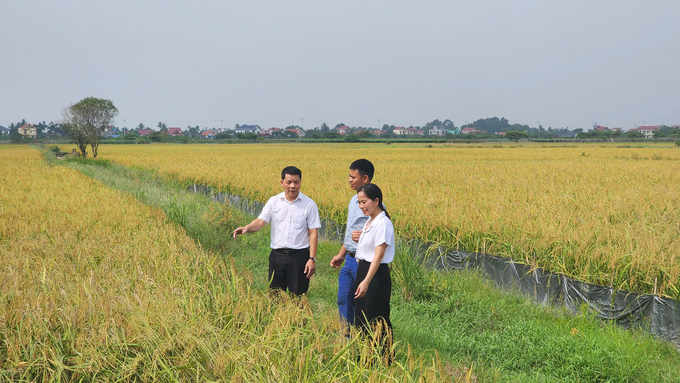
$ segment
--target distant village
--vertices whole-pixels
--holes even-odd
[[[285,128],[272,127],[264,128],[259,125],[239,124],[230,129],[224,128],[202,128],[190,125],[183,129],[179,127],[168,127],[160,121],[154,130],[141,123],[135,128],[108,126],[102,134],[104,139],[129,140],[148,142],[183,141],[233,139],[250,140],[277,139],[319,139],[323,140],[385,138],[419,138],[476,139],[500,139],[507,138],[533,138],[546,139],[557,138],[592,139],[628,138],[633,139],[674,138],[680,139],[680,125],[645,125],[627,129],[616,127],[611,128],[597,124],[587,131],[580,129],[533,127],[517,124],[510,124],[507,119],[494,117],[455,127],[451,120],[435,120],[422,126],[405,126],[383,125],[381,129],[366,127],[352,127],[341,123],[332,128],[325,123],[318,127],[306,130],[299,126],[292,125]],[[0,141],[3,136],[24,139],[37,139],[41,138],[58,139],[64,135],[58,124],[53,122],[34,124],[23,121],[8,127],[0,126]]]

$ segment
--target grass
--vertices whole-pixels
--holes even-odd
[[[497,292],[493,285],[476,273],[458,272],[449,274],[424,270],[406,252],[397,255],[394,272],[393,321],[400,354],[416,356],[421,360],[434,352],[441,357],[436,369],[440,379],[451,376],[455,379],[500,382],[626,381],[645,382],[674,381],[680,374],[677,352],[666,343],[641,332],[624,330],[612,324],[601,322],[586,312],[574,317],[556,309],[536,306],[527,299],[513,294]],[[205,197],[183,192],[183,186],[171,179],[143,169],[129,169],[118,165],[100,166],[80,161],[66,164],[110,186],[134,196],[146,204],[163,209],[167,222],[174,222],[206,249],[217,254],[230,254],[234,260],[233,269],[226,269],[227,275],[235,274],[251,286],[249,291],[256,293],[266,289],[268,230],[233,241],[228,234],[232,228],[251,219],[227,207],[215,205]],[[322,242],[320,246],[318,271],[311,284],[309,298],[312,316],[324,322],[334,322],[337,274],[327,263],[338,250],[338,244]],[[273,309],[266,306],[246,307],[244,312],[233,311],[231,315],[257,323],[270,321]],[[266,335],[249,339],[261,348],[280,347],[284,339],[274,340]],[[257,377],[273,377],[265,370],[270,367],[262,358],[253,368],[259,371]],[[347,374],[340,380],[351,380]],[[307,352],[303,346],[299,352]]]

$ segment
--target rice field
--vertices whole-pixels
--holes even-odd
[[[73,169],[48,165],[38,150],[17,146],[0,146],[0,282],[0,381],[225,381],[242,382],[265,381],[296,382],[338,381],[448,381],[453,379],[436,357],[399,356],[400,364],[387,369],[379,363],[367,367],[356,362],[355,356],[371,352],[355,343],[356,338],[345,341],[340,321],[334,312],[313,314],[298,301],[283,298],[275,300],[264,292],[251,289],[248,271],[237,270],[232,259],[202,249],[177,226],[168,222],[163,211],[143,204],[132,196],[111,189]]]
[[[680,150],[668,144],[629,147],[612,144],[584,144],[549,147],[544,145],[457,145],[312,144],[193,145],[102,145],[99,157],[125,165],[153,169],[181,181],[210,185],[226,192],[261,201],[281,190],[278,181],[282,167],[296,164],[303,172],[302,191],[316,201],[323,215],[342,222],[351,192],[347,185],[348,166],[354,159],[367,158],[377,166],[374,182],[383,189],[387,206],[401,237],[423,239],[463,250],[484,252],[506,257],[591,282],[631,291],[661,294],[676,298],[680,295],[680,175]]]

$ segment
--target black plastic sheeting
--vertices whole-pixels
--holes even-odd
[[[499,288],[523,293],[542,305],[561,306],[578,313],[584,305],[601,319],[612,321],[625,328],[637,327],[670,342],[676,349],[680,349],[680,301],[654,295],[629,292],[583,282],[562,274],[549,273],[540,268],[516,262],[511,259],[493,256],[488,254],[450,250],[428,243],[416,241],[398,244],[403,250],[404,246],[427,267],[445,270],[455,270],[470,269],[482,270]],[[216,192],[213,188],[201,185],[191,185],[188,190],[209,196],[218,203],[227,203],[245,213],[258,216],[264,206],[262,202],[252,201],[237,196]],[[344,226],[327,219],[321,219],[320,237],[333,241],[339,241],[343,238]]]

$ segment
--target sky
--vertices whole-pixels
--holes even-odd
[[[322,124],[378,127],[378,123],[400,126],[420,126],[435,119],[450,119],[457,126],[482,118],[505,117],[512,123],[558,128],[592,128],[593,122],[610,127],[634,128],[639,125],[680,125],[680,0],[559,0],[418,0],[341,0],[157,1],[135,0],[71,0],[49,1],[0,1],[0,126],[23,120],[34,123],[60,120],[63,109],[87,96],[110,99],[119,110],[116,126],[156,125],[231,128],[236,124],[258,124],[264,128],[297,125],[310,129]]]

